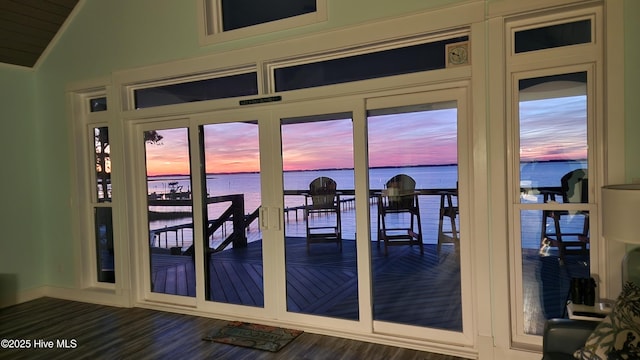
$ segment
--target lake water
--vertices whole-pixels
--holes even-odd
[[[455,188],[458,176],[456,164],[443,166],[427,166],[396,168],[378,168],[370,170],[370,189],[383,189],[388,179],[400,173],[407,174],[416,180],[416,189],[430,189]],[[249,214],[260,206],[260,173],[241,173],[239,174],[212,174],[207,176],[206,184],[208,196],[218,196],[232,194],[244,194],[245,212]],[[521,184],[525,187],[539,187],[560,186],[560,178],[569,171],[580,168],[586,168],[586,161],[555,161],[549,162],[522,163],[521,168]],[[310,182],[320,176],[330,177],[336,181],[339,190],[354,190],[354,170],[318,170],[316,171],[293,171],[284,173],[284,190],[307,190]],[[437,239],[437,228],[440,196],[420,196],[421,217],[423,226],[423,239],[425,243],[435,243]],[[171,187],[187,191],[192,190],[188,176],[160,176],[148,178],[148,193],[167,194]],[[343,211],[343,231],[345,239],[355,238],[355,209],[348,208]],[[296,222],[291,214],[289,220],[285,217],[286,232],[288,236],[304,236],[305,227],[303,217]],[[191,223],[191,218],[182,218],[169,220],[153,221],[150,225],[150,230]],[[537,212],[527,212],[527,218],[523,218],[523,228],[539,229],[541,216]],[[539,234],[524,234],[523,247],[536,248],[539,244]],[[285,196],[285,207],[296,207],[304,204],[304,196]],[[209,205],[209,219],[215,218],[227,207],[228,203]],[[161,212],[184,211],[190,209],[162,206],[149,209]],[[372,205],[371,212],[372,237],[376,232],[376,208]],[[191,243],[191,233],[187,230],[184,241],[186,245]]]

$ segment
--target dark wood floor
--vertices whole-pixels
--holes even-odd
[[[252,359],[319,359],[346,360],[358,359],[413,360],[461,360],[460,358],[327,336],[304,333],[277,353],[273,353],[206,341],[201,338],[227,323],[221,320],[135,308],[119,308],[48,298],[41,298],[36,300],[5,308],[0,310],[0,339],[22,339],[31,341],[31,349],[12,349],[0,348],[0,359],[194,359],[231,359],[235,360]],[[54,349],[33,349],[36,340],[54,341]],[[66,340],[69,345],[76,344],[75,348],[55,348],[57,340]]]

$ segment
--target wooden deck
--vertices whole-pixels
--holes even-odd
[[[435,245],[425,244],[425,253],[421,256],[417,246],[390,247],[388,256],[372,242],[372,267],[374,319],[399,323],[456,331],[462,331],[460,276],[459,258],[452,246],[444,246],[438,255]],[[293,237],[286,240],[287,299],[288,311],[354,320],[358,320],[357,272],[355,241],[343,241],[343,252],[339,251],[335,244],[312,244],[311,253],[307,255],[305,239]],[[540,257],[535,251],[527,251],[523,258],[524,273],[525,333],[541,335],[546,318],[562,316],[571,277],[588,277],[588,268],[584,266],[584,258],[570,257],[564,265],[560,265],[557,256]],[[263,307],[263,273],[261,241],[254,241],[245,249],[227,250],[211,255],[210,284],[208,299],[213,301]],[[191,256],[153,254],[153,291],[195,297],[195,274]]]
[[[435,245],[426,245],[425,255],[420,255],[418,247],[392,247],[388,256],[373,244],[372,249],[373,287],[374,291],[374,315],[375,319],[460,331],[462,327],[459,262],[453,246],[445,246],[438,255]],[[288,238],[286,243],[287,295],[289,311],[355,320],[359,319],[357,291],[357,267],[354,241],[344,241],[342,253],[335,244],[314,244],[307,255],[305,238]],[[209,300],[258,307],[263,306],[262,257],[261,242],[257,241],[243,249],[227,250],[211,255],[211,266],[209,274]],[[195,296],[195,276],[191,256],[154,254],[152,262],[154,291],[164,293],[188,296]]]
[[[589,263],[589,255],[565,255],[564,265],[560,263],[557,250],[554,250],[550,256],[540,256],[536,250],[523,250],[523,290],[524,306],[527,310],[525,314],[524,332],[528,334],[542,335],[545,320],[551,318],[565,317],[571,278],[575,277],[582,278],[590,277]]]
[[[195,268],[191,256],[175,255],[171,255],[167,253],[154,253],[152,256],[152,268],[151,275],[152,291],[160,292],[168,294],[172,294],[188,296],[195,296],[196,289],[195,278]]]

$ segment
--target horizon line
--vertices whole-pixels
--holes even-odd
[[[380,166],[370,167],[370,169],[406,168],[425,167],[433,167],[456,166],[459,164],[453,163],[448,164],[427,164],[415,165],[393,166]],[[588,159],[552,159],[548,160],[525,160],[519,162],[521,163],[540,163],[563,162],[585,161]],[[295,172],[325,171],[355,170],[354,168],[323,168],[319,169],[288,170],[283,171],[284,173]],[[247,174],[257,174],[261,171],[241,171],[237,172],[216,172],[206,173],[206,176],[213,175]],[[162,174],[158,175],[154,175],[148,176],[148,178],[157,177],[175,177],[179,176],[181,177],[190,176],[190,174]]]

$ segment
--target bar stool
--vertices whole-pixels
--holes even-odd
[[[456,220],[459,213],[458,203],[453,201],[453,197],[457,197],[457,191],[453,190],[449,191],[444,191],[440,192],[440,209],[439,214],[438,237],[437,251],[440,252],[442,244],[453,243],[457,252],[459,249],[459,233],[457,229]],[[446,217],[450,225],[449,229],[445,229],[444,225]]]
[[[559,259],[563,264],[565,255],[570,254],[579,254],[583,255],[588,254],[589,236],[589,212],[582,210],[568,211],[570,210],[548,210],[544,209],[542,213],[541,236],[541,246],[557,247],[559,252]],[[566,204],[573,203],[588,203],[588,174],[587,169],[576,169],[565,174],[561,179],[561,187],[562,203]],[[561,220],[563,217],[568,218],[581,217],[583,222],[575,228],[561,229]],[[547,229],[547,219],[553,220],[553,228]],[[555,196],[548,198],[545,193],[544,202],[555,201]]]
[[[421,221],[418,197],[419,193],[415,189],[415,180],[409,176],[404,174],[399,174],[390,179],[386,184],[386,190],[379,195],[378,204],[378,241],[377,245],[379,248],[380,240],[384,242],[385,252],[385,256],[388,255],[388,247],[396,245],[418,245],[421,255],[424,254],[424,245],[422,239],[422,232]],[[391,219],[386,219],[388,215]]]

